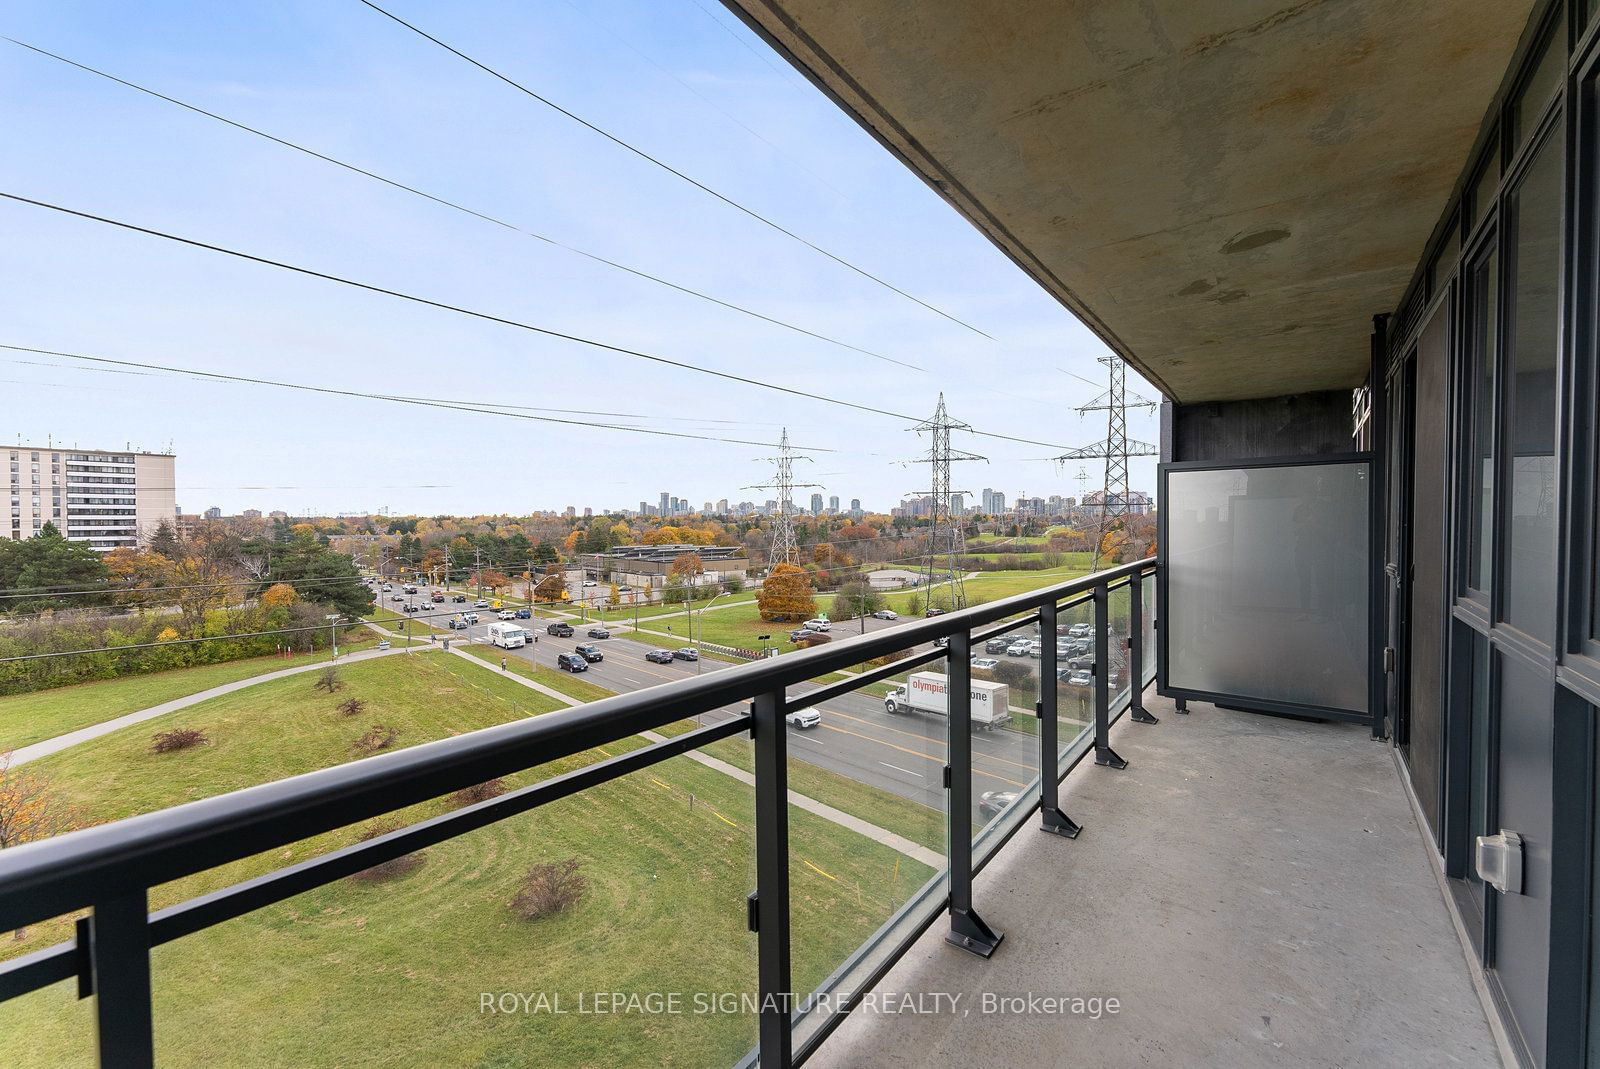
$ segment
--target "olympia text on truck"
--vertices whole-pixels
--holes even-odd
[[[930,672],[912,673],[907,684],[895,688],[885,699],[885,709],[890,715],[913,710],[948,716],[948,677],[942,674]],[[1010,720],[1009,703],[1009,687],[1005,684],[974,680],[971,684],[971,725],[974,730],[988,730],[1002,726]]]

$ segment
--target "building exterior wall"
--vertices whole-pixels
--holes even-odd
[[[176,514],[175,457],[170,455],[148,454],[137,454],[135,460],[135,473],[138,502],[136,518],[140,545],[147,545],[162,521],[176,529]]]
[[[169,454],[149,454],[126,451],[18,445],[6,449],[9,523],[1,536],[19,540],[37,535],[48,522],[70,540],[84,542],[99,551],[144,546],[162,518],[175,526],[175,457]]]

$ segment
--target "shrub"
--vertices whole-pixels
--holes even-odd
[[[894,651],[879,657],[869,659],[865,664],[875,667],[881,667],[912,656],[913,651],[909,649]]]
[[[183,750],[209,742],[206,733],[198,729],[173,729],[153,735],[152,752],[159,754]]]
[[[314,685],[315,689],[325,691],[330,694],[342,688],[344,684],[340,678],[338,671],[335,667],[329,666],[320,673]]]
[[[413,871],[423,863],[423,854],[418,851],[393,858],[353,874],[350,878],[370,882],[378,882],[403,876]],[[359,835],[358,842],[366,842],[397,830],[402,826],[400,820],[388,819],[371,825]]]
[[[372,754],[388,748],[394,744],[398,737],[398,733],[395,728],[380,724],[375,724],[352,744],[352,748],[364,755]]]
[[[352,697],[340,703],[336,708],[342,713],[347,716],[352,716],[360,714],[366,708],[367,702],[363,699]]]
[[[580,873],[581,862],[577,857],[572,857],[562,861],[536,863],[522,879],[518,892],[511,904],[511,909],[524,920],[535,920],[567,909],[579,900],[587,887],[587,879]]]
[[[468,787],[456,792],[452,796],[452,800],[461,806],[471,805],[492,799],[506,793],[508,787],[504,779],[494,778]]]

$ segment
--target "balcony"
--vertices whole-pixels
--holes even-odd
[[[1042,1064],[1062,1067],[1351,1065],[1499,1066],[1500,1059],[1391,751],[1357,725],[1270,718],[1193,703],[1184,716],[1166,699],[1147,701],[1160,725],[1119,724],[1111,733],[1112,746],[1130,762],[1124,771],[1084,766],[1063,785],[1063,808],[1086,828],[1070,845],[1038,834],[1019,834],[975,880],[974,899],[1013,944],[987,962],[951,950],[937,930],[923,937],[882,980],[879,994],[937,992],[958,998],[971,1014],[856,1012],[808,1064],[820,1066],[949,1066]],[[1118,999],[1118,1009],[1052,1013],[994,996],[1031,995]]]
[[[1354,724],[1307,723],[1150,702],[1138,694],[1153,677],[1155,561],[1145,560],[1028,593],[798,653],[536,716],[9,849],[0,855],[0,926],[65,936],[0,965],[0,1029],[30,1038],[23,1054],[52,1064],[97,1050],[101,1065],[209,1064],[240,1029],[264,1062],[343,1063],[355,1058],[473,1065],[488,1057],[567,1062],[727,1064],[1009,1064],[1046,1050],[1061,1064],[1135,1062],[1266,1064],[1279,1057],[1491,1064],[1496,1054],[1388,750]],[[498,855],[542,857],[570,825],[564,851],[596,873],[582,922],[523,925],[482,881]],[[1118,998],[1115,1017],[963,1015],[934,1000],[927,1018],[884,1014],[878,1000],[895,991],[978,999],[983,992]],[[831,764],[790,716],[810,709],[864,747]],[[332,1007],[353,1000],[426,1019],[403,1037],[376,1033]],[[1014,658],[1010,689],[972,675],[989,642],[1043,642]],[[434,802],[502,776],[514,789],[464,805]],[[351,843],[348,828],[386,814],[393,817]],[[1066,679],[1089,663],[1088,687]]]

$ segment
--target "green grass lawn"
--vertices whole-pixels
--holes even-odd
[[[217,686],[290,667],[329,661],[329,651],[323,650],[288,658],[258,657],[151,674],[100,681],[0,698],[0,752],[37,742]],[[367,629],[359,629],[340,639],[340,652],[371,648],[379,638]]]
[[[497,671],[501,658],[505,656],[508,670],[514,674],[530,679],[579,701],[587,702],[613,696],[613,692],[570,673],[543,666],[536,667],[519,657],[508,657],[496,647],[477,645],[462,645],[457,647],[466,653],[485,662]]]
[[[570,1012],[584,992],[681,992],[688,1007],[696,992],[753,992],[756,938],[745,929],[745,896],[753,886],[753,790],[684,756],[627,777],[431,848],[412,872],[381,882],[342,880],[158,949],[152,955],[157,1060],[176,1066],[521,1065],[708,1065],[734,1062],[755,1040],[750,1013],[591,1016]],[[463,659],[431,653],[351,665],[342,672],[347,686],[334,697],[313,690],[309,677],[270,683],[185,709],[162,722],[207,729],[210,744],[174,754],[150,754],[150,723],[99,739],[37,763],[97,822],[348,760],[350,740],[373,721],[394,725],[404,746],[546,711],[559,703]],[[930,869],[791,806],[794,981],[800,991],[814,987],[931,875]],[[78,1001],[69,982],[0,1005],[10,1065],[92,1065],[93,1000]],[[153,910],[355,841],[366,825],[336,831],[151,890]],[[581,858],[588,889],[571,910],[533,922],[514,915],[508,904],[531,862]],[[560,995],[569,1013],[481,1013],[480,992]],[[639,744],[625,740],[507,778],[514,788]],[[69,936],[68,919],[38,925],[6,945],[5,956],[22,954]],[[453,804],[442,798],[397,813],[407,822],[448,811]],[[348,696],[371,703],[359,716],[347,719],[334,706]]]

